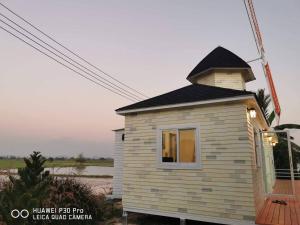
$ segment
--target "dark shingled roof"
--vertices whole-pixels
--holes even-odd
[[[184,103],[188,103],[200,101],[219,99],[233,97],[248,95],[252,95],[255,96],[255,93],[247,91],[243,91],[239,90],[224,88],[199,84],[193,84],[167,93],[145,100],[131,105],[130,105],[117,109],[116,111],[130,110],[137,109],[153,107]]]
[[[244,69],[251,70],[251,67],[242,59],[241,58],[230,51],[220,46],[216,48],[205,57],[190,73],[187,78],[187,79],[191,81],[193,76],[202,74],[212,69]],[[246,81],[254,80],[255,78],[253,74],[251,74],[251,76],[246,78]],[[251,71],[248,72],[252,73]]]

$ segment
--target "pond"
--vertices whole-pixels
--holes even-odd
[[[90,166],[84,166],[80,167],[66,167],[56,168],[58,167],[50,168],[46,168],[46,170],[49,170],[51,174],[55,174],[80,175],[96,175],[100,176],[103,175],[108,175],[113,176],[114,172],[114,168],[112,167],[91,166]]]
[[[93,176],[97,175],[99,176],[106,175],[113,176],[114,172],[114,167],[110,167],[92,166],[81,166],[77,167],[59,167],[49,168],[45,168],[45,170],[49,170],[51,174],[68,175],[80,175],[89,176],[87,175]],[[7,170],[1,170],[4,171],[8,171],[12,173],[16,173],[17,171],[17,169],[11,169]]]

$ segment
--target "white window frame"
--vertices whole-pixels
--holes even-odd
[[[200,127],[199,125],[191,124],[181,124],[179,125],[161,126],[157,127],[157,162],[158,168],[169,169],[201,169],[202,167],[201,161],[200,140]],[[178,159],[180,157],[179,134],[179,130],[183,130],[181,129],[195,129],[195,151],[196,157],[195,162],[188,163],[178,162],[162,162],[162,134],[164,130],[176,130],[177,151],[177,155]]]

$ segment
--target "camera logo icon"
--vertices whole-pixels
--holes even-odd
[[[11,217],[17,219],[15,218],[19,218],[20,217],[25,219],[29,217],[29,211],[25,209],[24,209],[20,211],[17,209],[13,209],[11,212]]]

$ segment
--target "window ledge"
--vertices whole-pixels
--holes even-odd
[[[199,163],[159,163],[157,166],[158,169],[170,169],[174,170],[179,169],[202,169],[202,165]]]

